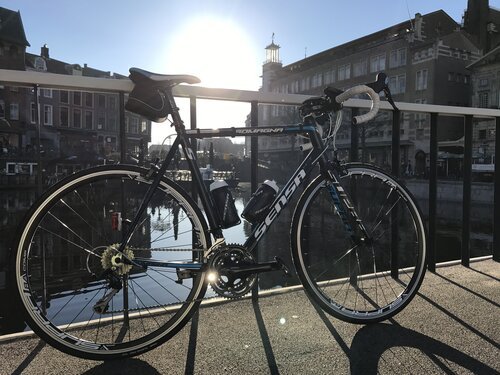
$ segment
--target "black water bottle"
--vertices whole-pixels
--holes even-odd
[[[272,203],[279,189],[275,181],[273,180],[265,180],[259,187],[252,195],[251,198],[242,212],[241,216],[248,221],[253,224],[263,220],[267,214]]]
[[[237,210],[235,206],[234,200],[226,182],[223,180],[217,180],[210,184],[210,191],[215,203],[216,208],[220,218],[221,222],[223,228],[229,228],[236,225],[240,224],[241,221],[238,215]]]

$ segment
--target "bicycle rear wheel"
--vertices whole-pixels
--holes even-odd
[[[417,206],[408,190],[394,179],[380,170],[372,167],[353,164],[347,167],[347,174],[341,177],[340,184],[350,199],[358,216],[367,230],[369,239],[363,242],[353,241],[333,202],[332,196],[325,180],[320,175],[306,188],[297,205],[292,224],[292,256],[299,277],[307,292],[325,311],[342,320],[354,323],[370,323],[387,319],[402,310],[417,292],[425,274],[426,242],[424,223]]]
[[[19,298],[26,313],[26,319],[31,328],[48,343],[69,354],[89,359],[104,360],[136,355],[151,349],[170,338],[186,324],[198,306],[206,290],[205,276],[203,272],[157,265],[145,269],[123,265],[116,250],[121,242],[127,221],[134,217],[151,182],[144,178],[147,169],[121,165],[93,168],[69,177],[50,189],[32,209],[21,230],[16,251],[14,271]],[[198,264],[204,262],[205,252],[210,245],[206,222],[195,202],[177,185],[168,179],[163,179],[148,205],[125,251],[129,258]]]

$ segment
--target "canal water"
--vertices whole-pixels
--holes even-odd
[[[0,304],[0,334],[21,331],[27,328],[12,305],[7,302],[10,301],[6,287],[6,277],[8,269],[9,248],[12,244],[17,226],[23,216],[36,197],[35,191],[30,189],[14,190],[2,189],[0,195],[0,297],[4,303]],[[273,272],[261,274],[258,281],[260,289],[268,289],[297,284],[298,280],[295,274],[289,248],[290,234],[290,225],[293,212],[294,203],[298,197],[297,195],[289,206],[284,210],[260,242],[255,256],[257,260],[262,261],[272,260],[276,256],[282,259],[291,272],[291,277],[285,277],[282,272]],[[438,219],[437,262],[460,259],[461,247],[462,215],[462,204],[459,198],[450,196],[450,200],[440,199],[438,205]],[[471,252],[472,257],[492,254],[493,231],[493,207],[492,202],[480,202],[474,201],[472,205]],[[240,224],[224,231],[227,244],[243,244],[252,231],[251,225],[243,219]],[[238,213],[242,212],[251,195],[249,183],[241,183],[232,191]],[[427,222],[428,203],[424,194],[416,193],[421,208]]]

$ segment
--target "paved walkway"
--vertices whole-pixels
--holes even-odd
[[[83,360],[60,353],[35,337],[0,342],[0,374],[20,373],[25,374],[190,374],[368,374],[500,374],[499,346],[500,336],[500,264],[488,260],[472,264],[470,269],[459,266],[439,268],[436,274],[428,273],[419,294],[404,311],[390,321],[370,326],[360,326],[344,323],[326,315],[311,304],[302,291],[295,291],[263,297],[255,305],[250,299],[201,308],[198,319],[187,326],[172,340],[151,352],[128,360],[106,363]]]

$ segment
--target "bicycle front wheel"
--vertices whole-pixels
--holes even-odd
[[[124,252],[129,259],[157,260],[157,265],[149,265],[147,269],[128,265],[117,251],[123,239],[126,226],[134,217],[151,183],[145,177],[147,170],[136,166],[100,166],[69,177],[51,188],[32,209],[21,230],[16,251],[14,270],[19,297],[26,313],[26,319],[31,328],[48,343],[69,354],[89,359],[104,360],[136,355],[151,349],[170,338],[184,326],[197,308],[206,290],[205,276],[200,268],[194,271],[174,264],[202,264],[210,241],[205,220],[198,206],[178,185],[167,179],[163,179],[151,199]]]
[[[320,175],[305,190],[297,205],[292,224],[292,256],[299,277],[309,295],[327,312],[344,321],[362,324],[381,321],[390,317],[402,310],[417,292],[425,273],[426,241],[424,224],[417,206],[408,190],[394,179],[377,168],[354,164],[347,166],[347,173],[340,178],[340,184],[349,198],[362,224],[368,233],[368,237],[362,241],[355,241],[347,229],[336,206],[329,186]]]

